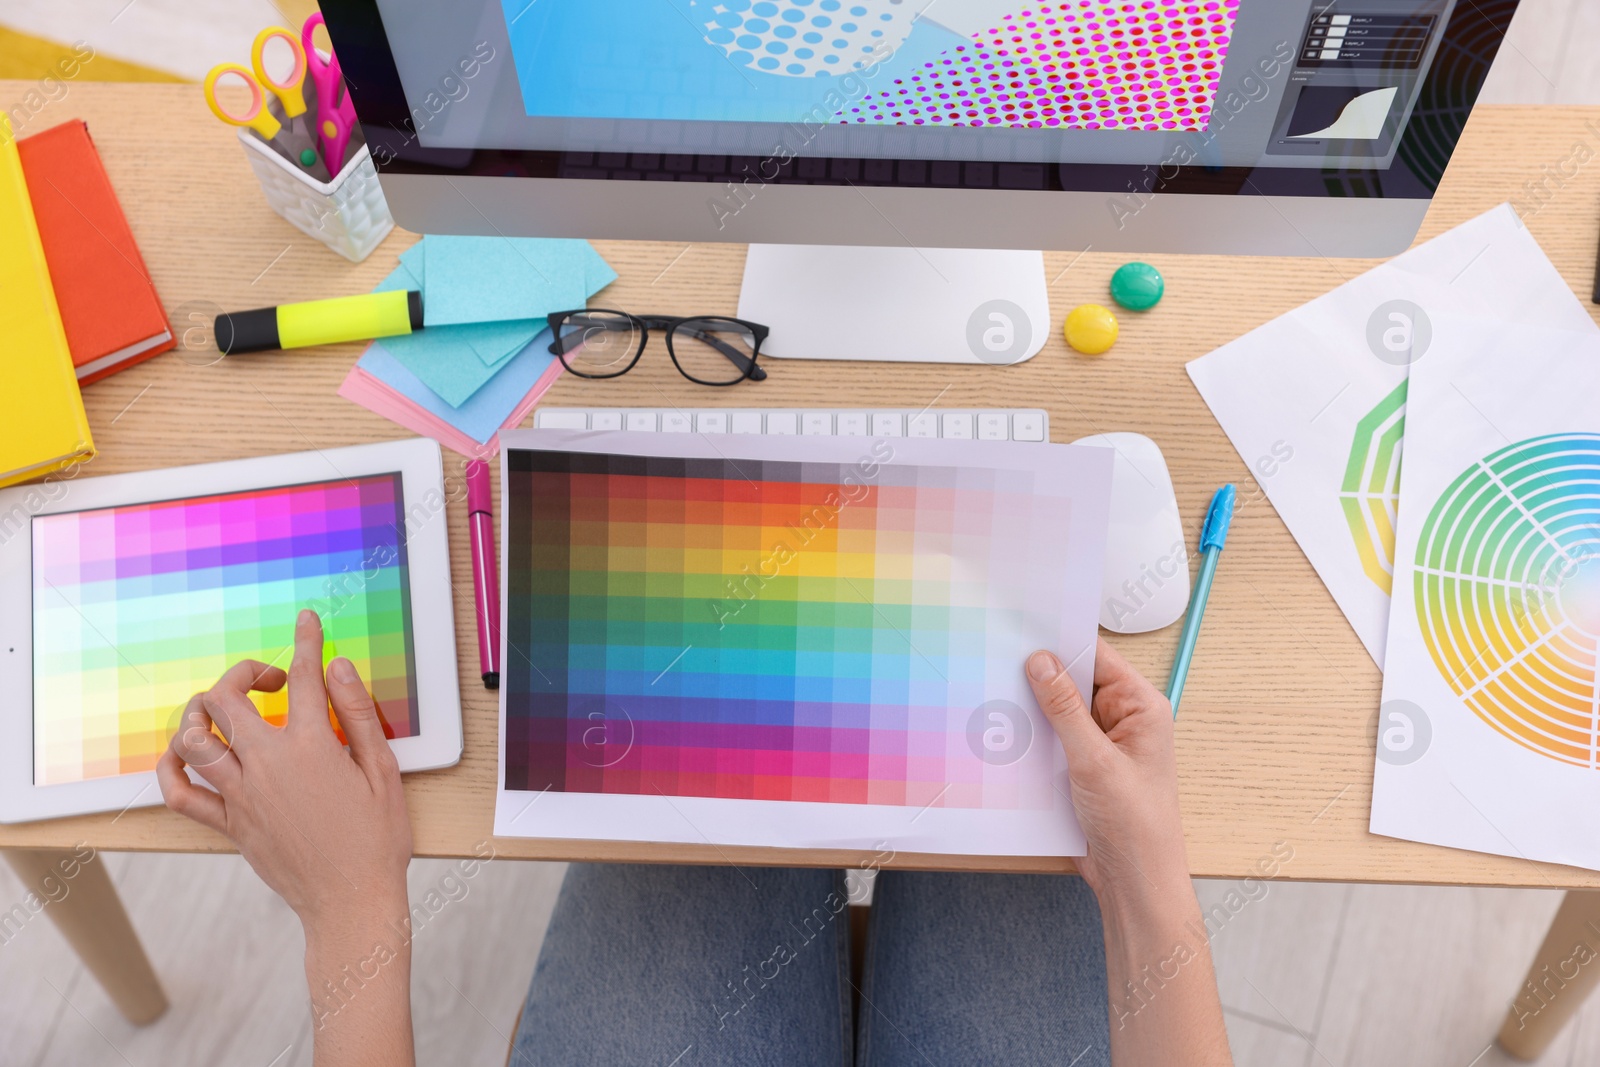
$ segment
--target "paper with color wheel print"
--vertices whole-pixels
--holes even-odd
[[[1013,855],[1081,855],[1060,746],[1032,700],[1022,664],[1035,648],[1056,649],[1084,691],[1090,685],[1109,493],[1110,451],[1070,446],[868,438],[749,438],[534,430],[503,433],[504,638],[497,835],[828,847]]]
[[[1480,317],[1539,327],[1599,333],[1592,319],[1508,205],[1502,205],[1411,250],[1187,365],[1191,379],[1378,665],[1382,668],[1393,570],[1394,520],[1399,495],[1409,368],[1438,351],[1443,330],[1464,318]]]
[[[1376,834],[1600,870],[1600,824],[1582,815],[1600,806],[1600,414],[1600,336],[1498,323],[1460,322],[1435,336],[1442,353],[1420,360],[1411,373],[1405,481],[1397,532],[1393,610],[1390,621],[1370,828]]]

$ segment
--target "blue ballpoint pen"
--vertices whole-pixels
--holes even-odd
[[[1211,586],[1232,517],[1236,492],[1233,484],[1227,484],[1216,491],[1210,503],[1201,530],[1198,548],[1203,558],[1192,595],[1167,688],[1167,695],[1175,717],[1197,640]]]

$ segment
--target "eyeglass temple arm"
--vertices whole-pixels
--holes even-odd
[[[575,332],[581,328],[564,321],[557,324],[552,324],[552,340],[547,349],[550,354],[559,356],[566,353],[566,337],[562,331],[570,326]]]

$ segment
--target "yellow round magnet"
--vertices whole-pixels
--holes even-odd
[[[1071,347],[1084,355],[1100,355],[1110,349],[1117,339],[1119,331],[1118,323],[1113,313],[1103,305],[1085,304],[1076,308],[1067,315],[1064,328],[1065,338]]]

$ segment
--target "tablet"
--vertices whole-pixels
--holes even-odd
[[[154,768],[192,695],[211,686],[228,666],[246,657],[288,668],[297,613],[308,606],[324,620],[324,663],[339,654],[351,659],[370,686],[402,772],[452,765],[461,757],[462,729],[441,455],[435,441],[412,440],[119,475],[50,480],[0,492],[0,687],[8,713],[0,719],[0,823],[161,804]],[[283,692],[251,695],[267,720],[282,724],[288,697]]]

